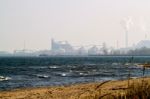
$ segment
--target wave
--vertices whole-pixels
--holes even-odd
[[[50,69],[54,69],[61,68],[59,66],[55,65],[53,66],[49,66]]]
[[[70,72],[58,72],[54,73],[55,76],[66,77],[105,77],[118,76],[114,73],[112,72],[108,73],[110,72],[106,73],[94,72],[77,71],[74,71]]]
[[[40,74],[35,75],[39,78],[49,78],[49,76],[48,75]]]
[[[6,81],[12,79],[9,77],[0,76],[0,81]]]

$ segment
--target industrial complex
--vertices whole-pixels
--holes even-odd
[[[143,48],[141,49],[146,48],[150,48],[150,40],[142,40],[138,43],[135,45],[130,47],[120,48],[115,48],[107,46],[106,43],[103,43],[99,45],[91,45],[79,46],[75,46],[71,45],[68,41],[56,41],[55,39],[51,39],[51,49],[45,50],[34,51],[26,49],[25,48],[21,50],[14,50],[13,55],[16,56],[57,56],[61,55],[65,56],[69,55],[67,56],[77,56],[94,55],[124,55],[129,53],[127,52],[131,52],[135,50],[138,51],[136,50]],[[7,55],[9,55],[8,53]]]

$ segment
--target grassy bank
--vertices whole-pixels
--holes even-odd
[[[32,88],[18,89],[13,90],[9,91],[1,91],[0,94],[0,99],[150,99],[150,78],[148,77],[144,77],[146,78],[140,78],[127,80],[113,81],[99,82],[82,84],[78,84],[67,86],[49,87]]]

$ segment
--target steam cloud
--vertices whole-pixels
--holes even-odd
[[[145,23],[143,19],[144,18],[140,18],[140,24],[139,24],[142,31],[147,32],[146,24]]]
[[[124,29],[126,34],[125,37],[125,46],[127,49],[128,45],[128,32],[130,28],[133,24],[132,18],[130,17],[126,17],[128,18],[124,18],[120,23]]]
[[[124,29],[125,31],[129,31],[130,28],[133,24],[132,18],[130,17],[126,17],[128,18],[124,18],[120,23]]]

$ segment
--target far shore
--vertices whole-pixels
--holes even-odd
[[[144,85],[143,81],[147,83],[148,84],[150,84],[150,77],[145,77],[143,78],[137,78],[125,80],[108,81],[102,82],[96,82],[90,83],[76,84],[64,86],[53,86],[43,87],[31,88],[27,88],[15,89],[7,91],[0,91],[0,99],[107,99],[107,97],[114,99],[113,97],[118,97],[118,95],[124,95],[126,91],[130,88],[130,86],[134,84],[135,85],[139,85],[143,83]]]

